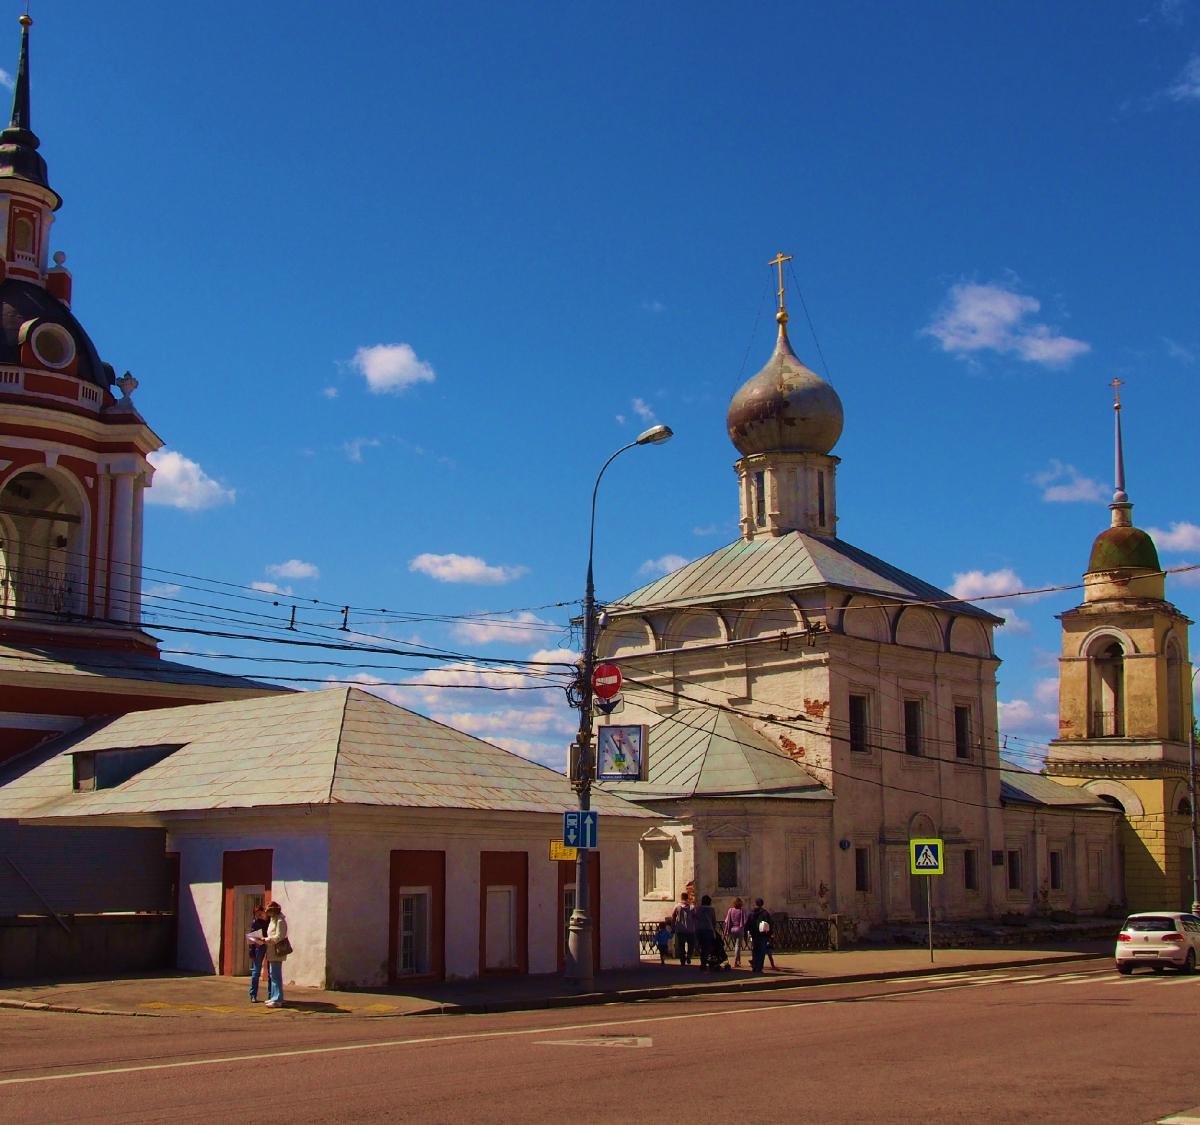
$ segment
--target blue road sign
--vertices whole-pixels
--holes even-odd
[[[910,839],[910,873],[914,875],[942,875],[944,871],[944,856],[943,841],[939,838]]]
[[[594,810],[581,811],[577,810],[564,813],[563,830],[563,845],[570,847],[578,847],[588,849],[597,847],[598,835],[598,812]]]

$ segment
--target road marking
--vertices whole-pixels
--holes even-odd
[[[537,1041],[537,1045],[586,1047],[591,1048],[650,1048],[653,1044],[651,1037],[627,1036],[603,1036],[601,1037],[561,1040],[545,1040]]]
[[[766,1002],[747,1007],[634,1018],[625,1017],[601,1022],[520,1029],[406,1037],[398,1039],[227,1055],[200,1059],[191,1059],[7,1078],[0,1078],[0,1087],[64,1081],[113,1075],[192,1068],[242,1062],[339,1054],[369,1050],[385,1050],[403,1047],[465,1041],[555,1035],[573,1031],[591,1031],[606,1027],[628,1028],[635,1025],[673,1022],[785,1011],[847,1002],[837,999]],[[913,989],[902,993],[862,998],[874,1000],[898,999],[925,994],[953,990],[944,984],[935,988]],[[880,984],[928,981],[927,977],[897,977],[875,982]],[[956,978],[965,984],[977,978],[962,974]],[[1037,983],[1054,978],[1033,978]],[[1012,980],[1014,985],[1031,981]],[[830,982],[832,987],[840,986],[841,982]]]
[[[1176,1114],[1157,1119],[1156,1125],[1200,1125],[1200,1105]]]

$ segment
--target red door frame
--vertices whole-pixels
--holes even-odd
[[[388,976],[389,982],[393,987],[403,980],[445,980],[445,851],[393,850],[390,854],[389,897],[389,937]],[[431,887],[429,973],[419,977],[411,976],[399,977],[396,971],[398,948],[398,907],[399,887],[426,886]]]
[[[272,877],[273,849],[255,849],[241,851],[227,851],[223,853],[222,866],[222,908],[221,945],[218,962],[220,975],[232,975],[234,950],[239,942],[244,940],[244,936],[233,932],[236,915],[233,890],[238,886],[262,885],[264,901],[269,901]]]
[[[528,974],[528,852],[494,852],[480,852],[479,945],[479,975],[495,975]],[[515,969],[499,970],[485,968],[486,912],[487,888],[492,885],[513,885],[517,887],[516,928],[517,965]]]

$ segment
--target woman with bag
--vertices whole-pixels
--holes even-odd
[[[746,916],[742,897],[736,897],[726,914],[724,922],[724,932],[726,936],[733,944],[734,956],[734,968],[740,968],[740,963],[746,926]]]
[[[265,938],[268,982],[268,997],[265,1007],[276,1008],[283,1006],[283,965],[292,948],[287,936],[288,932],[287,921],[278,903],[272,902],[267,905],[268,926]]]

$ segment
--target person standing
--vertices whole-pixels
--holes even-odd
[[[763,898],[756,898],[755,907],[747,919],[747,928],[750,935],[751,947],[751,971],[757,973],[764,972],[764,964],[768,951],[771,929],[770,914],[765,910]]]
[[[724,932],[727,938],[733,943],[734,957],[734,967],[739,968],[746,926],[746,914],[742,897],[735,897],[732,905],[727,912],[724,922]]]
[[[717,941],[719,940],[716,928],[716,914],[709,895],[703,895],[699,907],[695,910],[694,921],[700,969],[714,969],[714,960]]]
[[[679,903],[673,911],[672,920],[676,943],[676,952],[681,966],[690,964],[693,953],[695,929],[695,911],[690,902],[688,893],[686,891],[681,894]]]
[[[251,1003],[258,1003],[259,984],[266,952],[266,937],[269,921],[263,905],[259,904],[254,907],[253,918],[247,937],[250,967],[249,998]]]
[[[265,1007],[276,1008],[283,1006],[283,968],[286,958],[291,952],[286,919],[279,904],[272,901],[267,907],[268,927],[265,935],[268,982],[268,998]]]

